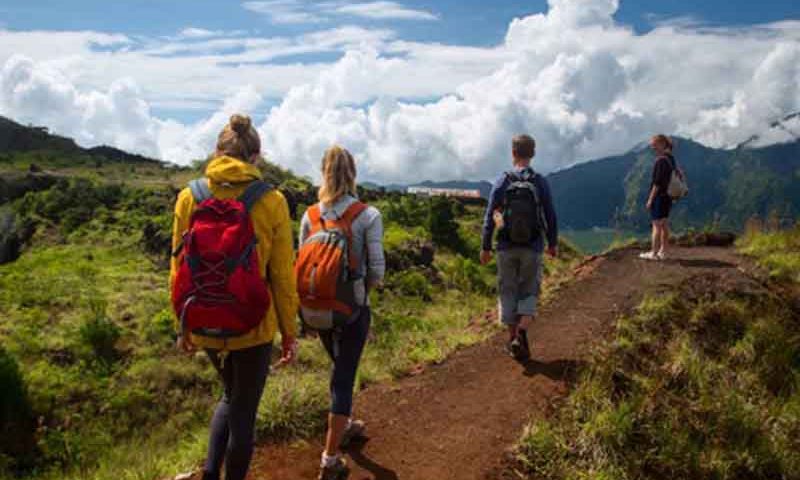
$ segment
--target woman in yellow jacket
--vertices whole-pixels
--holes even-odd
[[[218,480],[224,460],[226,480],[243,480],[247,474],[253,450],[254,428],[257,410],[269,370],[272,344],[276,331],[280,330],[282,341],[282,357],[279,364],[289,364],[296,356],[296,315],[298,302],[293,271],[294,253],[290,218],[286,200],[281,193],[273,189],[261,197],[253,206],[251,216],[256,238],[260,272],[267,275],[272,301],[266,316],[258,326],[244,335],[224,340],[184,333],[178,324],[178,347],[188,353],[192,352],[198,347],[205,349],[219,373],[224,385],[224,394],[216,409],[211,422],[208,452],[202,479],[207,480]],[[215,198],[226,199],[240,197],[250,182],[263,179],[254,163],[260,156],[260,139],[249,118],[241,115],[234,115],[219,136],[214,158],[206,168],[209,189]],[[178,249],[195,207],[195,201],[190,189],[186,188],[179,194],[175,210],[173,233],[173,250]],[[170,281],[174,283],[179,267],[179,259],[173,256]]]

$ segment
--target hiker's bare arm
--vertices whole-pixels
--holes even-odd
[[[648,209],[649,210],[652,206],[652,204],[658,191],[658,187],[655,185],[653,185],[650,192],[646,205],[646,209]]]

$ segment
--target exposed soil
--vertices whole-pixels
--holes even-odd
[[[358,395],[354,414],[367,422],[369,440],[351,447],[347,453],[353,480],[426,480],[498,478],[506,465],[505,458],[530,417],[546,415],[554,399],[565,394],[589,348],[607,335],[619,315],[639,303],[645,293],[667,290],[694,276],[740,268],[742,260],[732,249],[713,247],[675,248],[670,259],[661,263],[637,259],[639,250],[627,249],[592,259],[580,267],[576,280],[557,293],[549,304],[543,307],[530,333],[533,359],[525,367],[510,359],[503,351],[505,333],[499,333],[487,341],[459,351],[442,364],[428,367],[423,372],[390,384],[372,386]],[[316,478],[322,444],[321,436],[316,441],[261,446],[256,452],[249,479],[292,480]]]

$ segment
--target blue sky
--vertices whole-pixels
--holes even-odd
[[[4,0],[0,8],[0,115],[44,125],[85,145],[108,144],[181,163],[207,154],[219,129],[232,112],[249,112],[261,131],[268,154],[280,164],[313,176],[321,151],[332,142],[347,143],[363,161],[367,178],[377,181],[406,181],[415,177],[489,178],[507,156],[507,137],[523,130],[540,138],[541,168],[546,171],[628,149],[654,131],[688,136],[713,146],[728,147],[755,134],[769,141],[780,141],[765,125],[800,108],[800,3],[795,0],[728,1],[580,0],[483,1],[479,0],[264,0],[212,1]]]
[[[263,17],[243,9],[235,2],[216,0],[180,0],[120,1],[96,0],[5,0],[0,8],[0,20],[8,29],[85,30],[110,31],[135,35],[170,35],[188,26],[217,30],[243,29],[269,35],[282,35],[314,30],[315,25],[271,25]],[[410,0],[402,3],[410,8],[432,12],[440,16],[440,21],[422,22],[356,20],[349,23],[391,26],[407,39],[484,46],[501,42],[511,18],[547,11],[547,2],[543,0],[522,1],[444,0],[430,1]],[[654,21],[687,16],[711,25],[745,25],[800,18],[800,3],[796,0],[632,0],[622,2],[615,19],[642,32],[652,29]]]

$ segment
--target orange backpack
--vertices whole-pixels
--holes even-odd
[[[300,303],[300,316],[307,327],[318,331],[337,330],[350,323],[358,317],[359,306],[356,300],[356,292],[357,282],[363,279],[357,275],[357,260],[352,253],[352,223],[367,207],[365,203],[355,202],[336,220],[326,220],[322,218],[319,204],[310,207],[307,212],[311,227],[309,234],[300,246],[295,267],[295,274]]]

